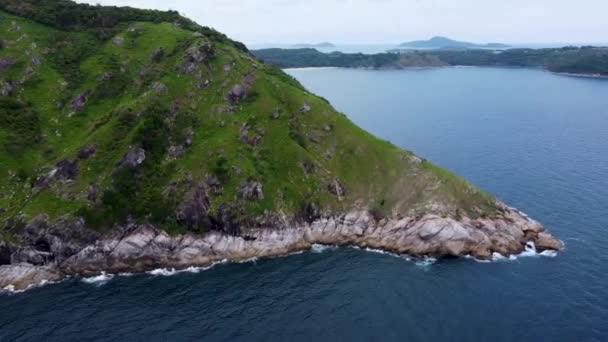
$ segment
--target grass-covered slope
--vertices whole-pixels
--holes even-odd
[[[36,215],[83,217],[88,226],[104,231],[129,219],[150,223],[172,232],[222,229],[235,233],[240,229],[224,225],[227,217],[241,228],[253,225],[259,217],[309,218],[321,213],[340,212],[355,207],[367,207],[379,215],[410,215],[430,213],[453,216],[492,215],[496,209],[494,199],[455,176],[361,130],[321,98],[307,92],[299,83],[278,69],[255,60],[240,44],[173,14],[126,9],[107,9],[58,1],[29,1],[1,1],[0,10],[0,198],[1,238],[7,239]],[[57,9],[69,5],[72,11],[82,10],[90,15],[65,25]],[[97,24],[85,25],[94,13],[120,17],[100,33]]]

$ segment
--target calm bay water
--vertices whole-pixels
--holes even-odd
[[[566,77],[535,70],[486,68],[454,68],[387,72],[334,69],[288,71],[312,91],[327,98],[355,122],[370,131],[459,174],[544,223],[547,228],[566,243],[567,250],[555,257],[521,257],[513,261],[481,263],[466,259],[439,261],[431,265],[392,256],[351,249],[327,249],[283,258],[240,264],[220,265],[199,273],[184,273],[168,277],[148,275],[115,278],[107,282],[88,283],[75,279],[16,295],[0,295],[0,340],[96,341],[145,340],[267,341],[272,340],[343,340],[566,341],[604,341],[608,339],[608,205],[608,81]]]

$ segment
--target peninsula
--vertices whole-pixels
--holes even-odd
[[[533,246],[539,251],[561,249],[561,243],[544,230],[542,225],[453,174],[412,153],[370,135],[275,66],[258,61],[245,46],[212,29],[200,26],[177,13],[79,4],[65,0],[3,0],[0,7],[0,289],[21,290],[69,276],[92,276],[108,272],[140,272],[162,267],[180,268],[209,265],[217,261],[276,256],[309,249],[313,244],[349,245],[374,248],[420,257],[471,256],[482,259],[517,254]]]

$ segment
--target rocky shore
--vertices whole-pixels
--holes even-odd
[[[506,256],[518,254],[525,250],[526,243],[533,242],[539,251],[561,249],[564,245],[545,231],[543,226],[515,209],[504,207],[498,217],[473,219],[465,217],[457,219],[432,215],[385,219],[377,219],[367,210],[352,211],[345,215],[323,217],[312,222],[286,223],[274,227],[248,229],[246,235],[236,236],[220,232],[212,232],[202,235],[189,235],[172,236],[149,225],[129,224],[105,236],[97,236],[87,231],[82,221],[71,224],[69,235],[53,226],[30,224],[25,230],[31,245],[25,246],[0,245],[0,254],[10,254],[10,258],[4,258],[4,265],[0,267],[0,289],[21,290],[74,275],[89,277],[103,273],[142,272],[158,268],[186,268],[192,266],[206,266],[219,261],[240,261],[256,257],[273,257],[310,249],[313,244],[323,244],[378,249],[394,253],[415,256],[449,257],[470,256],[480,259],[490,259],[496,253]]]

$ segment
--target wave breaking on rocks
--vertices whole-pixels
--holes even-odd
[[[202,235],[191,234],[172,236],[150,225],[132,224],[112,234],[100,238],[68,255],[63,251],[64,258],[53,258],[54,249],[59,248],[61,241],[53,240],[45,254],[49,262],[36,265],[27,260],[0,266],[0,289],[18,291],[27,289],[40,283],[58,281],[68,276],[79,276],[92,282],[102,282],[111,274],[148,272],[153,275],[171,275],[179,272],[204,270],[218,263],[251,261],[263,257],[283,256],[308,250],[320,252],[327,246],[351,246],[427,260],[444,257],[471,257],[477,260],[498,260],[538,254],[551,256],[564,247],[562,243],[547,233],[542,225],[515,209],[504,207],[499,217],[471,219],[466,217],[458,219],[433,215],[385,219],[378,220],[367,210],[352,211],[345,215],[320,218],[310,223],[295,223],[285,227],[255,228],[247,231],[247,237],[229,235],[221,232],[212,232]],[[36,249],[34,245],[26,251],[22,248],[15,252],[20,256],[26,255],[33,260],[39,260]]]

